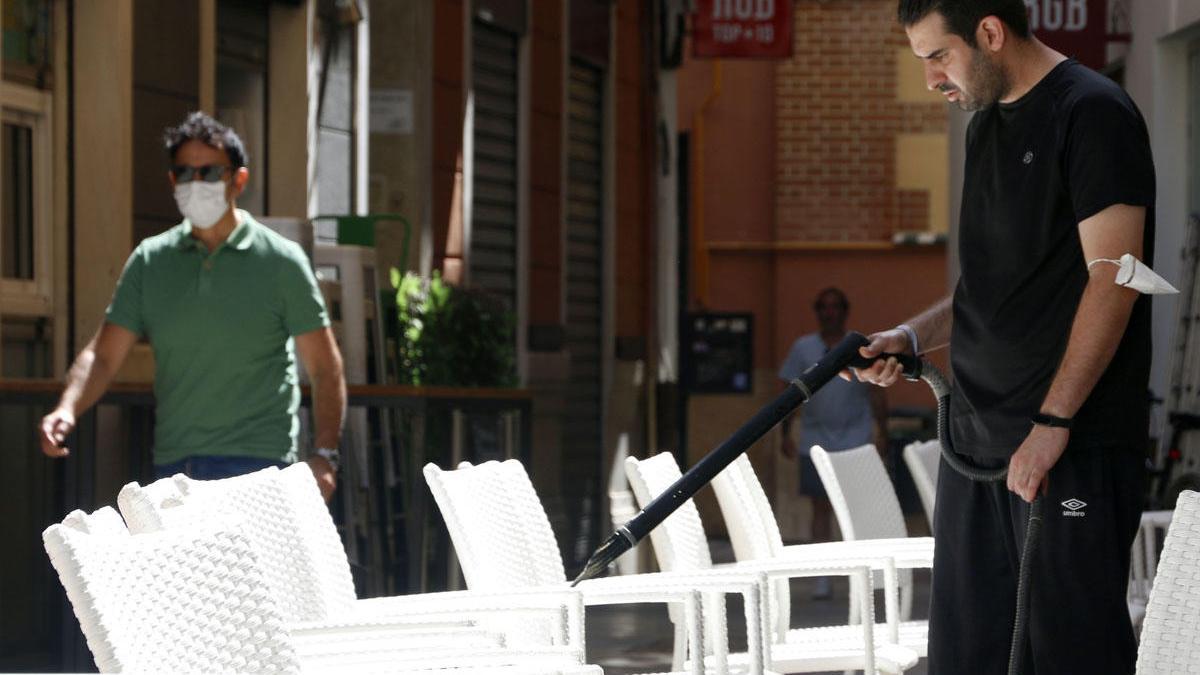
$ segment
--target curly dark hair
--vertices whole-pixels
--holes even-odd
[[[183,144],[191,140],[198,140],[212,147],[225,151],[234,169],[245,167],[248,160],[243,143],[234,130],[222,124],[204,112],[196,111],[188,114],[184,121],[177,126],[167,128],[164,132],[163,139],[169,162],[174,162],[176,153]]]
[[[947,31],[962,38],[970,47],[976,47],[975,33],[980,21],[987,16],[996,16],[1004,22],[1015,35],[1022,39],[1028,39],[1031,35],[1027,10],[1024,0],[898,0],[898,19],[902,26],[907,27],[918,23],[934,11],[942,15]]]
[[[823,300],[827,297],[832,297],[835,301],[839,302],[843,311],[849,311],[850,305],[848,298],[844,292],[839,288],[835,287],[828,287],[821,290],[817,295],[813,304],[814,311],[819,311]]]

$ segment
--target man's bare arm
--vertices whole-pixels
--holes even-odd
[[[950,342],[952,323],[952,296],[948,295],[905,323],[912,328],[917,335],[921,352],[924,353],[938,350],[947,346]],[[909,345],[910,351],[913,345]]]
[[[1056,416],[1070,418],[1078,411],[1113,358],[1126,329],[1138,292],[1114,283],[1118,266],[1102,263],[1093,266],[1089,271],[1089,280],[1074,318],[1067,348],[1040,411]],[[1099,258],[1117,259],[1126,252],[1141,258],[1145,208],[1125,205],[1115,205],[1079,224],[1085,260],[1090,261]]]
[[[55,410],[43,418],[39,435],[42,452],[50,457],[63,457],[70,453],[64,444],[75,425],[77,417],[97,402],[105,392],[138,338],[136,334],[121,326],[106,321],[76,358],[67,374],[66,385]]]
[[[1114,356],[1127,327],[1138,292],[1115,284],[1116,266],[1102,263],[1090,268],[1088,281],[1075,314],[1066,349],[1039,412],[1071,419],[1083,404]],[[1119,204],[1110,207],[1080,223],[1079,230],[1085,261],[1099,258],[1116,259],[1127,252],[1141,258],[1145,208]],[[1069,437],[1069,430],[1035,425],[1010,462],[1008,488],[1030,502],[1045,484],[1045,477],[1064,451]]]
[[[335,448],[339,445],[346,404],[346,387],[343,372],[342,359],[331,330],[325,327],[295,337],[296,349],[312,383],[312,396],[314,408],[315,430],[313,444],[314,448]],[[327,502],[336,486],[335,472],[329,462],[317,455],[307,459]]]

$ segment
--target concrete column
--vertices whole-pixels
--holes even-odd
[[[216,90],[217,16],[216,0],[198,0],[199,63],[199,109],[213,116],[216,111]]]
[[[268,87],[269,109],[268,118],[269,136],[268,161],[269,168],[267,216],[308,217],[315,215],[315,170],[316,144],[315,121],[317,99],[315,77],[318,56],[312,48],[316,0],[307,0],[299,6],[281,3],[271,3],[269,16],[270,30]]]
[[[433,62],[433,9],[430,3],[377,2],[371,5],[369,87],[382,121],[397,122],[407,113],[407,126],[371,127],[369,137],[369,211],[376,213],[399,213],[410,222],[411,234],[407,259],[402,257],[403,232],[399,223],[381,222],[377,224],[376,246],[382,283],[387,283],[386,270],[393,266],[408,270],[420,269],[420,247],[431,243],[430,224],[432,144],[432,70],[428,65]]]
[[[80,349],[95,334],[132,246],[133,200],[132,190],[133,88],[133,0],[92,0],[75,4],[74,85],[75,100],[73,125],[75,129],[74,167],[75,191],[75,300],[76,326],[74,350]]]

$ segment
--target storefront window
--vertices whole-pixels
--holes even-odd
[[[0,174],[0,307],[5,315],[48,316],[51,310],[51,189],[52,175],[50,161],[50,96],[47,92],[5,81],[0,84]]]
[[[33,157],[33,130],[29,126],[5,120],[2,126],[2,137],[0,141],[0,179],[0,266],[0,277],[7,279],[32,280],[34,276],[33,205]]]

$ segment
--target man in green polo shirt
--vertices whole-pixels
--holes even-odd
[[[327,500],[334,488],[338,445],[346,398],[341,358],[308,260],[299,246],[261,225],[234,203],[249,179],[243,146],[234,132],[203,113],[192,113],[180,126],[166,130],[165,145],[172,164],[168,176],[184,221],[166,232],[143,240],[127,261],[101,328],[72,364],[58,407],[41,421],[41,450],[52,458],[69,454],[64,442],[79,415],[98,400],[140,336],[148,338],[155,356],[156,419],[154,462],[158,477],[181,472],[198,479],[217,479],[296,461],[299,395],[295,360],[298,355],[313,383],[315,418],[314,456],[306,458]]]

